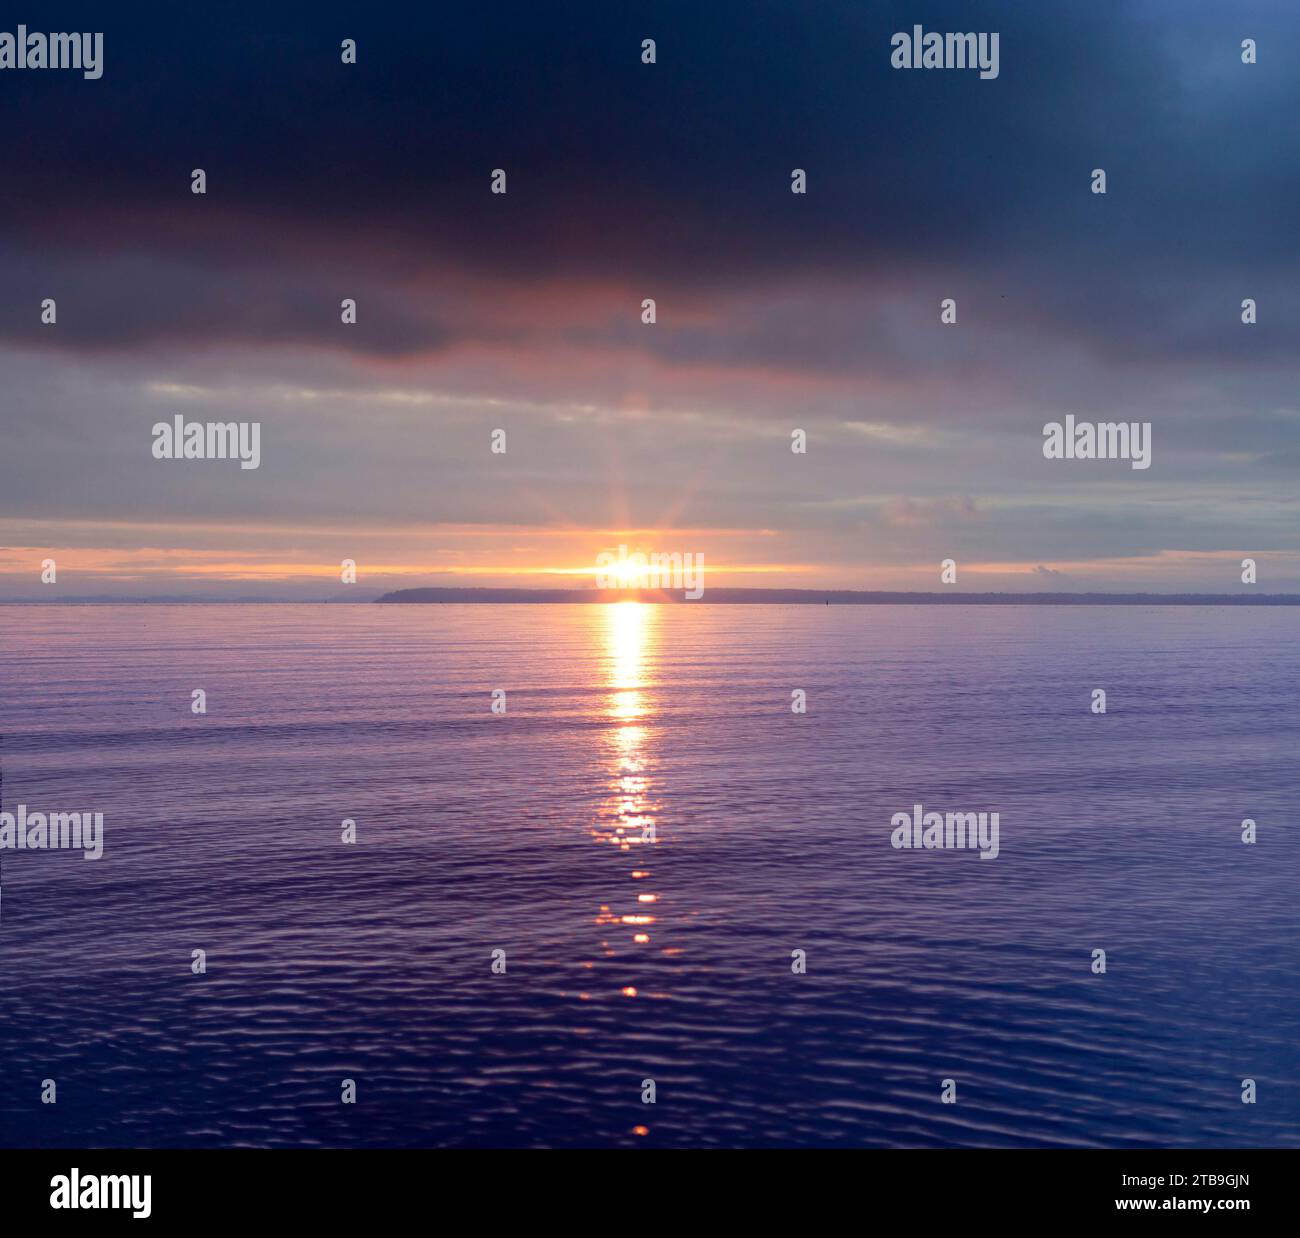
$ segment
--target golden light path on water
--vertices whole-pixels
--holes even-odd
[[[592,833],[597,844],[617,847],[627,858],[628,885],[612,903],[600,906],[596,922],[610,934],[603,944],[607,959],[650,948],[655,918],[651,911],[659,896],[651,889],[653,848],[658,845],[655,833],[657,808],[653,795],[650,748],[652,707],[646,689],[647,664],[652,661],[657,632],[657,606],[635,602],[622,602],[605,605],[606,716],[610,723],[610,791]],[[636,998],[640,990],[627,974],[620,991],[624,997]],[[633,1133],[647,1135],[647,1128],[638,1125]]]

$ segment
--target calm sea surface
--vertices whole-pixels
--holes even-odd
[[[1300,614],[1296,610],[1207,608],[624,606],[3,606],[3,810],[104,812],[105,854],[4,851],[0,962],[0,1145],[1300,1145]],[[926,810],[999,812],[1001,856],[892,850],[890,816],[921,802]],[[1108,690],[1108,714],[1089,712],[1093,688]],[[1245,817],[1260,827],[1255,847],[1239,841]],[[40,1104],[42,1080],[57,1081],[57,1105]],[[190,713],[193,689],[207,691],[207,716]],[[1258,1103],[1241,1103],[1242,1079],[1257,1080]],[[207,951],[207,975],[191,974],[193,950]],[[357,1104],[340,1104],[342,1080],[355,1080]],[[957,1104],[940,1103],[942,1080],[956,1081]],[[1107,974],[1091,974],[1093,950],[1107,951]],[[807,691],[807,714],[790,711],[794,688]],[[491,713],[493,689],[506,690],[506,715]],[[356,821],[356,845],[340,841],[343,819]]]

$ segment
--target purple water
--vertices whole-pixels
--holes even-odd
[[[103,811],[105,855],[4,850],[0,934],[0,1145],[1272,1145],[1300,1143],[1300,966],[1297,961],[1300,682],[1295,611],[1245,608],[673,606],[9,606],[4,606],[3,809]],[[927,809],[999,812],[1001,855],[892,849],[890,817],[920,801]],[[1095,687],[1109,693],[1104,717],[1088,708]],[[191,714],[193,689],[207,691],[207,715]],[[1240,841],[1245,817],[1258,822],[1258,843]],[[207,974],[191,973],[192,950],[207,951]],[[44,1079],[57,1081],[57,1104],[40,1103]],[[340,1104],[342,1079],[355,1080],[356,1104]],[[940,1103],[942,1080],[955,1080],[957,1104]],[[1244,1078],[1257,1081],[1257,1104],[1241,1103]],[[807,714],[791,712],[793,689],[807,691]],[[357,822],[356,844],[340,841],[344,818]]]

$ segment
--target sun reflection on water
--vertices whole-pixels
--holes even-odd
[[[641,690],[644,685],[643,666],[648,630],[648,615],[652,608],[637,602],[620,602],[606,606],[606,644],[610,666],[608,686],[613,690],[612,703],[608,711],[611,718],[624,722],[631,722],[641,717],[645,707]],[[635,749],[643,737],[640,727],[623,727],[618,736],[624,749]]]
[[[654,652],[657,624],[656,606],[636,602],[620,602],[605,606],[604,643],[607,697],[603,712],[609,724],[609,789],[592,830],[594,842],[614,846],[626,854],[638,848],[637,864],[627,866],[627,886],[601,908],[595,922],[611,930],[606,953],[626,964],[651,943],[655,915],[649,914],[649,905],[657,903],[659,895],[647,887],[653,872],[648,861],[657,842],[656,827],[657,802],[654,796],[651,747],[653,711],[647,679]],[[619,966],[616,991],[631,999],[641,993],[631,966]]]

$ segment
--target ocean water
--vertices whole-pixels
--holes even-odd
[[[1296,610],[1235,608],[627,606],[4,606],[3,810],[103,812],[105,854],[3,851],[0,932],[0,1145],[450,1145],[1243,1146],[1300,1144],[1300,672]],[[1001,854],[893,849],[890,818],[919,802],[928,810],[998,812]],[[1104,717],[1088,708],[1095,687],[1109,693]],[[1258,843],[1242,845],[1242,819],[1258,822]],[[193,689],[206,690],[207,715],[191,714]],[[206,950],[207,974],[191,973],[193,950]],[[807,713],[791,712],[792,690],[807,692]],[[45,1079],[56,1081],[57,1104],[40,1103]],[[355,1081],[356,1104],[339,1103],[344,1079]]]

